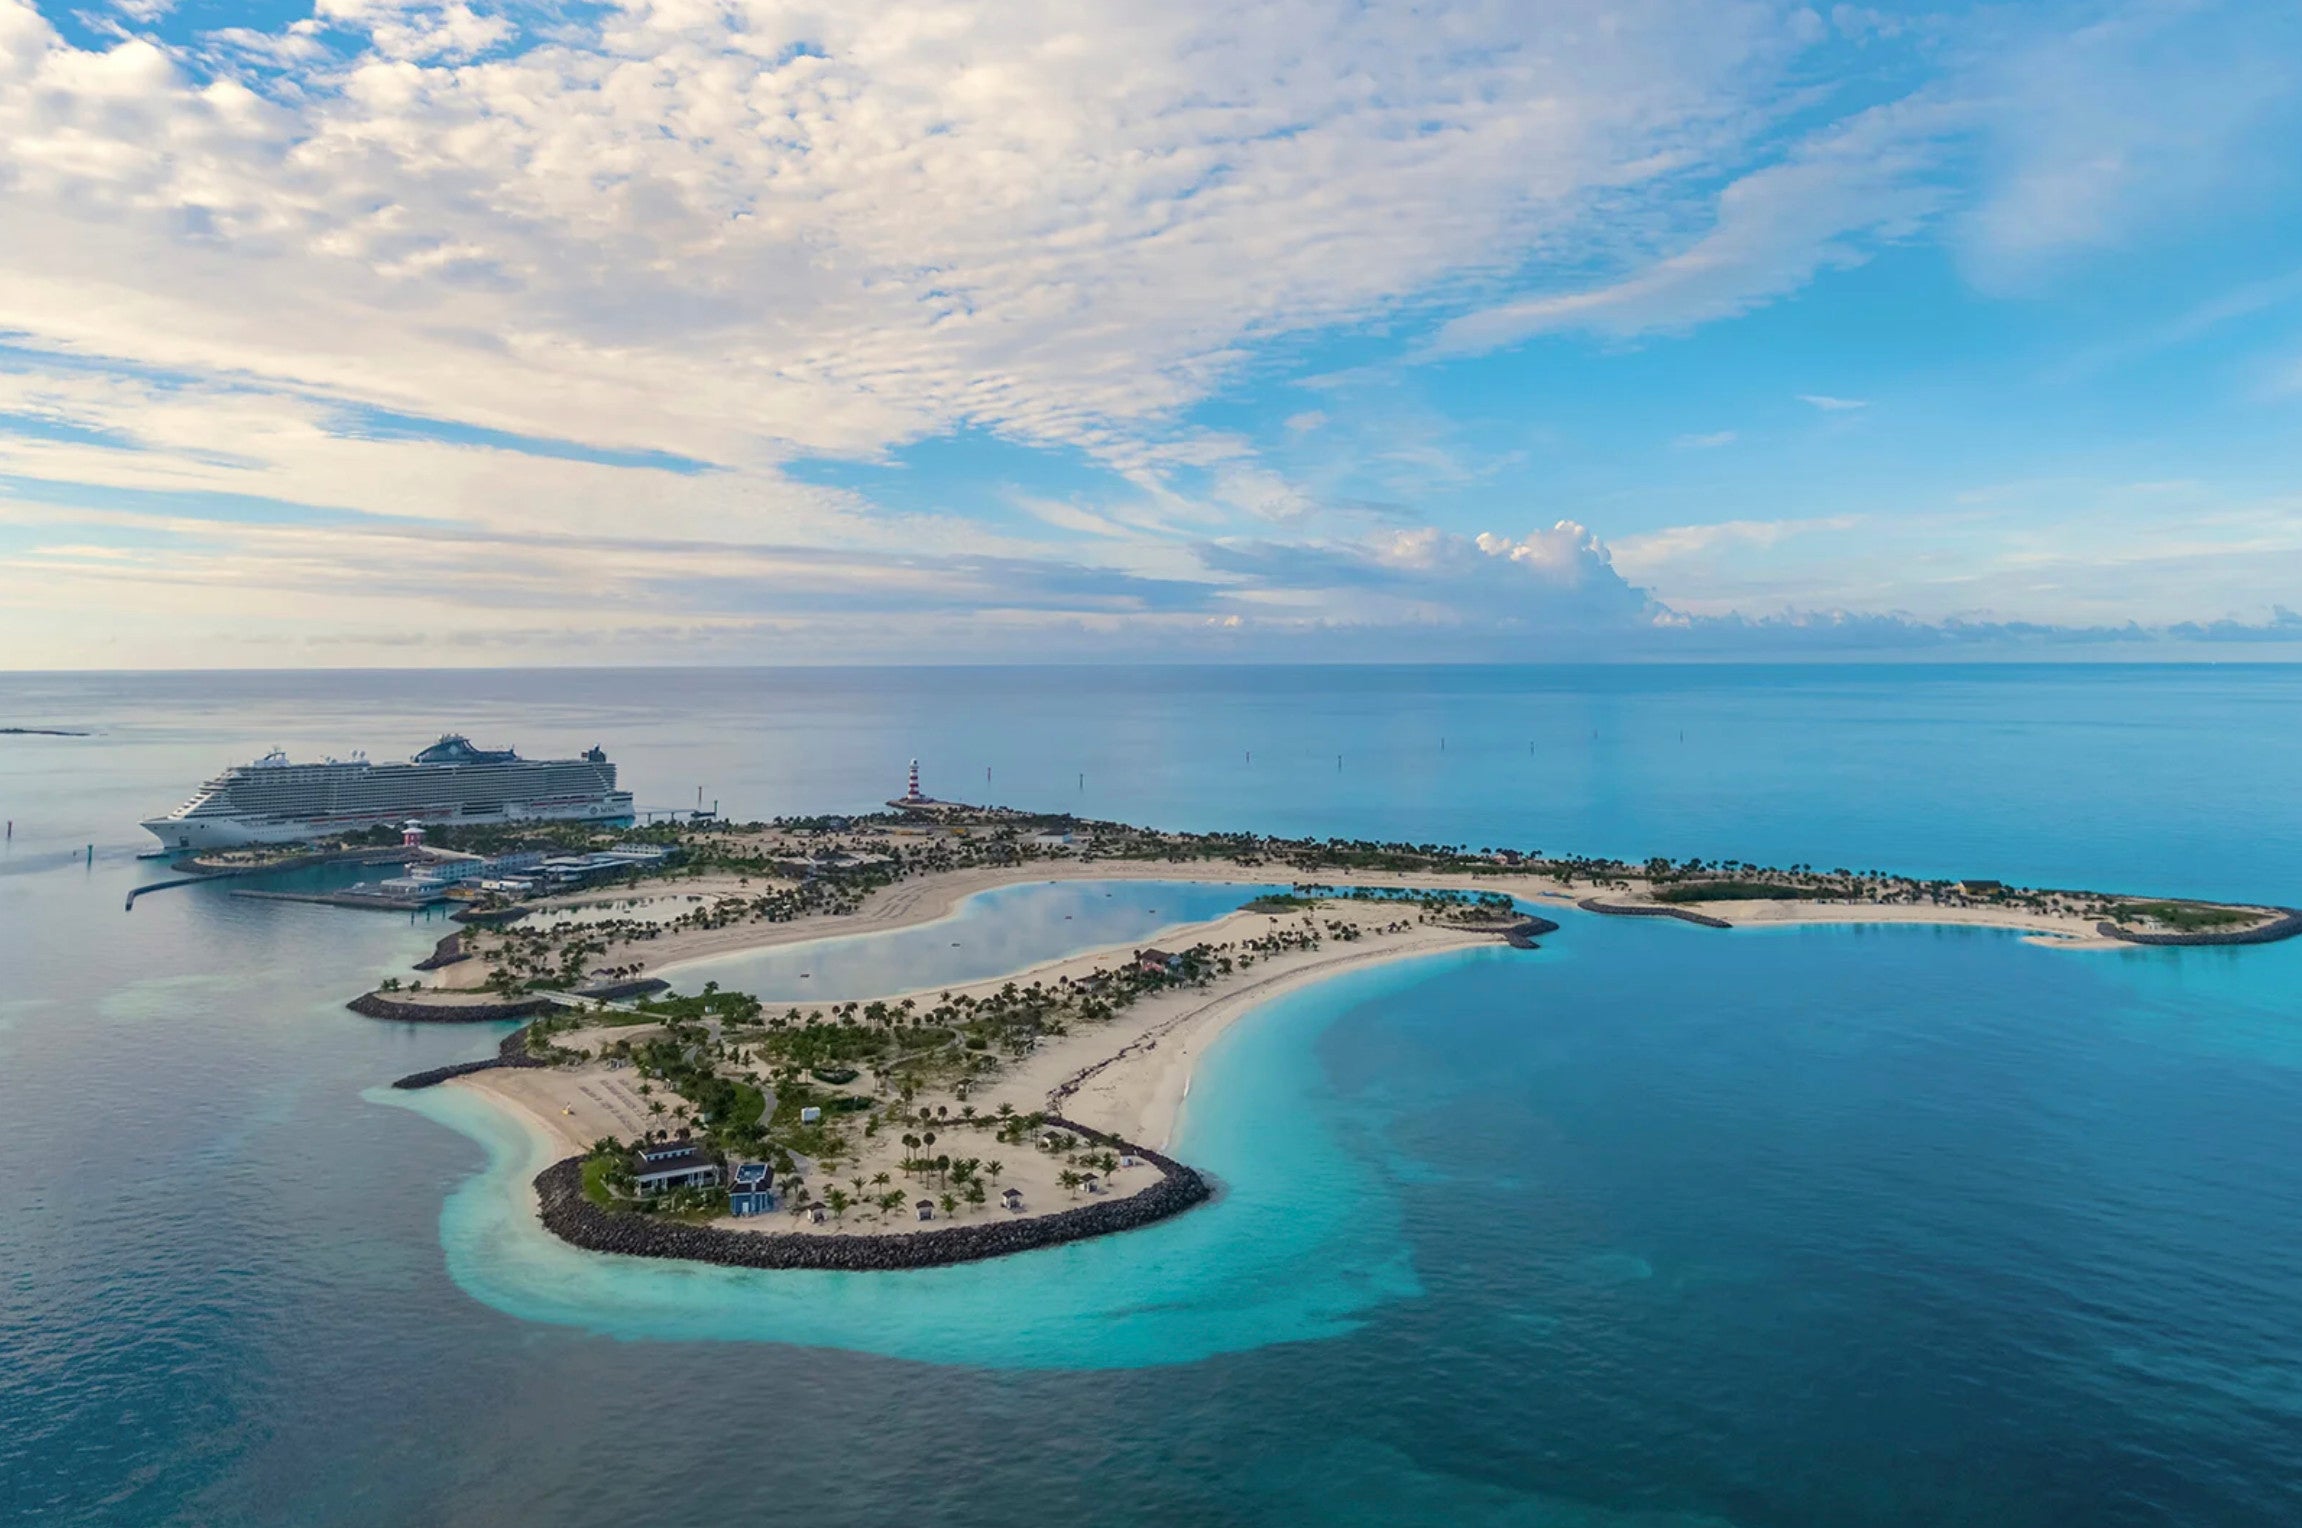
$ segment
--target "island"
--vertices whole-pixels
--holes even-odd
[[[1217,1187],[1169,1152],[1195,1063],[1229,1024],[1275,996],[1344,971],[1484,944],[1532,951],[1560,927],[1543,908],[1676,920],[1705,928],[1843,922],[1962,924],[2004,928],[2061,948],[2258,943],[2302,934],[2302,914],[2281,907],[2020,888],[1985,879],[1925,880],[1874,871],[1655,859],[1640,864],[1517,850],[1178,832],[904,797],[880,815],[676,824],[608,832],[566,824],[442,831],[424,853],[441,858],[384,884],[426,905],[452,905],[457,925],[407,977],[391,976],[351,1005],[374,1018],[429,1022],[524,1021],[493,1056],[400,1079],[400,1088],[462,1088],[517,1117],[553,1160],[526,1191],[551,1233],[590,1250],[776,1269],[896,1270],[970,1261],[1143,1226],[1204,1203]],[[1231,883],[1243,888],[1236,911],[1160,934],[1160,947],[1106,947],[976,981],[817,1002],[768,1001],[710,983],[681,995],[661,973],[692,961],[845,934],[893,931],[945,918],[967,897],[1005,886],[1066,880]]]

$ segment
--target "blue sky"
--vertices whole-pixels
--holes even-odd
[[[613,6],[0,1],[0,560],[15,596],[0,611],[8,666],[1116,658],[2302,657],[2302,53],[2302,14],[2283,6],[2166,3],[1871,7],[1647,0],[1399,6],[682,3]]]

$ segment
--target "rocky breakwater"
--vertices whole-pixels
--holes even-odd
[[[534,1179],[544,1227],[574,1246],[596,1252],[772,1270],[894,1271],[942,1266],[993,1258],[1139,1228],[1171,1217],[1210,1199],[1212,1192],[1200,1172],[1163,1155],[1053,1116],[1047,1125],[1136,1156],[1162,1172],[1161,1181],[1133,1195],[1094,1202],[1046,1215],[1013,1217],[897,1234],[812,1234],[738,1231],[667,1221],[635,1212],[604,1210],[583,1195],[581,1157],[571,1157],[550,1165]]]
[[[449,997],[426,998],[420,994],[393,995],[369,991],[345,1004],[350,1010],[368,1017],[405,1022],[444,1023],[496,1022],[533,1017],[553,1005],[548,997],[501,999]]]
[[[1685,908],[1661,903],[1641,903],[1627,904],[1607,903],[1596,897],[1582,899],[1576,904],[1581,910],[1602,915],[1638,917],[1666,917],[1704,927],[1726,929],[1734,927],[1726,920]]]
[[[457,1077],[494,1069],[522,1069],[543,1067],[548,1063],[530,1054],[527,1047],[528,1029],[524,1026],[503,1038],[496,1056],[434,1068],[401,1077],[390,1084],[394,1089],[411,1090],[427,1088]]]
[[[432,954],[415,963],[411,969],[422,971],[435,970],[473,958],[463,947],[461,931],[447,935],[437,941]]]

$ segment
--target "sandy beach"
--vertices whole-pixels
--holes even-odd
[[[1051,1110],[1051,1098],[1065,1117],[1157,1151],[1171,1145],[1194,1067],[1223,1031],[1266,1001],[1340,972],[1497,942],[1497,935],[1417,922],[1414,909],[1394,904],[1338,902],[1319,907],[1319,923],[1350,925],[1356,937],[1259,957],[1253,965],[1202,987],[1178,987],[1143,998],[1107,1022],[1079,1025],[971,1086],[963,1096],[975,1120],[941,1119],[939,1149],[1002,1162],[999,1185],[1022,1191],[1027,1213],[1068,1207],[1082,1196],[1058,1183],[1064,1160],[1027,1142],[998,1143],[991,1130],[1003,1105],[1019,1115]],[[676,1120],[650,1111],[633,1071],[595,1058],[578,1066],[481,1072],[446,1083],[502,1104],[555,1156],[578,1155],[604,1135],[627,1140]],[[889,995],[890,999],[988,995],[1008,982],[1057,985],[1126,963],[1134,950],[1122,945],[1054,960],[990,980]],[[805,1180],[819,1187],[862,1179],[868,1190],[881,1172],[900,1186],[901,1130],[891,1128],[856,1143],[860,1149],[828,1175],[813,1161],[799,1164]],[[1234,946],[1305,917],[1240,912],[1163,935],[1164,944]],[[776,1230],[905,1232],[917,1222],[863,1211],[841,1225],[729,1220],[726,1227]],[[562,1048],[594,1051],[616,1039],[645,1040],[655,1026],[581,1028],[553,1036]],[[1122,1167],[1098,1185],[1101,1197],[1125,1196],[1158,1181],[1152,1167]],[[996,1205],[959,1211],[962,1220],[1005,1215]]]
[[[935,1119],[940,1151],[999,1163],[994,1185],[1022,1192],[1026,1214],[1079,1203],[1081,1191],[1058,1180],[1080,1157],[993,1134],[1000,1113],[1052,1112],[1154,1151],[1172,1146],[1195,1067],[1228,1027],[1275,997],[1350,970],[1493,943],[1496,935],[1425,921],[1412,904],[1334,899],[1309,912],[1241,912],[1161,934],[1162,945],[1232,948],[1282,929],[1318,927],[1325,935],[1316,946],[1265,953],[1229,975],[1148,995],[1107,1021],[1079,1024],[959,1091],[925,1094],[912,1107],[941,1103],[950,1117]],[[745,951],[918,927],[951,916],[968,897],[1007,886],[1066,881],[1184,881],[1266,886],[1295,879],[1288,867],[1225,861],[1053,860],[918,876],[877,892],[856,912],[775,923],[749,921],[612,944],[598,964],[660,975],[694,962]],[[627,1140],[682,1121],[684,1105],[598,1053],[619,1041],[645,1042],[655,1025],[587,1027],[554,1036],[555,1044],[594,1055],[579,1066],[481,1072],[449,1083],[502,1104],[555,1156],[580,1154],[605,1135]],[[1740,927],[1915,924],[2000,928],[2063,950],[2119,947],[2078,913],[2032,908],[1778,899],[1703,903],[1693,910]],[[799,1161],[801,1178],[819,1192],[838,1186],[865,1202],[895,1187],[926,1192],[902,1171],[904,1125],[857,1137],[830,1162]],[[1568,907],[1593,896],[1593,888],[1534,874],[1350,874],[1322,876],[1319,884],[1341,887],[1503,892],[1534,906]],[[561,899],[546,912],[661,920],[725,897],[754,895],[760,882],[717,877],[664,883],[636,893]],[[1060,987],[1127,964],[1134,950],[1111,946],[981,981],[882,996],[890,1003],[987,996],[1010,982]],[[918,1227],[910,1213],[864,1208],[819,1227],[806,1220],[720,1221],[730,1228],[902,1234]],[[1155,1168],[1131,1166],[1103,1174],[1094,1194],[1123,1197],[1158,1181]],[[1596,894],[1606,907],[1656,907],[1643,891],[1617,888]],[[994,1204],[957,1209],[962,1221],[1007,1214]],[[486,968],[476,959],[453,969],[471,986]],[[760,1062],[749,1078],[772,1096],[773,1080]],[[1352,938],[1332,937],[1335,924],[1349,925]],[[881,1086],[880,1109],[895,1104]]]
[[[853,914],[804,918],[784,923],[742,922],[719,928],[673,930],[650,940],[617,943],[594,963],[601,966],[638,965],[649,975],[662,975],[690,962],[837,936],[880,933],[928,924],[950,916],[965,899],[986,891],[1039,881],[1179,881],[1257,885],[1291,882],[1298,873],[1288,867],[1217,860],[1158,861],[1097,859],[1035,861],[1017,866],[964,869],[911,878],[876,892]],[[1915,923],[2005,928],[2066,948],[2114,948],[2087,917],[2019,908],[1789,899],[1702,903],[1692,909],[1740,925]],[[1376,889],[1431,889],[1505,893],[1532,904],[1571,905],[1594,894],[1594,888],[1533,874],[1327,872],[1319,884]],[[541,905],[548,911],[589,907],[614,916],[636,916],[671,905],[697,908],[724,897],[754,895],[762,883],[717,876],[673,881],[636,893],[563,899]],[[476,988],[487,980],[486,964],[475,959],[447,968],[436,985],[452,990]],[[1606,889],[1595,894],[1610,904],[1637,905],[1650,901],[1641,893]]]

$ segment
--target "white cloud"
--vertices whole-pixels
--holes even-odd
[[[95,53],[65,44],[23,0],[1,0],[0,166],[12,227],[0,255],[0,324],[41,345],[604,445],[662,449],[741,466],[805,451],[860,455],[962,423],[1081,448],[1127,469],[1154,472],[1162,424],[1234,368],[1249,337],[1358,317],[1584,225],[1593,188],[1635,184],[1718,137],[1795,44],[1765,11],[1669,1],[1554,0],[1539,11],[1174,5],[1082,13],[1052,0],[969,10],[911,0],[839,7],[638,5],[503,51],[506,22],[459,5],[332,4],[324,20],[366,38],[362,52],[315,63],[310,29],[222,38],[217,68],[252,51],[301,60],[291,89],[201,82],[145,41]]]
[[[2291,145],[2302,122],[2302,14],[2290,6],[2243,3],[2164,3],[2125,4],[2089,26],[2004,47],[1975,68],[1975,92],[1986,108],[1982,194],[1959,223],[1959,244],[1968,275],[1994,291],[2031,289],[2061,260],[2088,249],[2183,229],[2234,193],[2250,189],[2258,202],[2292,194],[2294,183]]]
[[[169,590],[183,631],[226,630],[256,590],[319,620],[357,600],[379,555],[430,575],[373,598],[386,627],[482,594],[591,630],[576,594],[746,630],[759,619],[714,573],[732,568],[782,598],[831,587],[858,609],[890,590],[981,604],[1000,621],[1163,619],[1202,597],[1195,542],[1267,534],[1299,543],[1236,576],[1235,597],[1346,620],[1364,604],[1412,618],[1639,620],[1643,599],[1580,526],[1518,539],[1417,530],[1361,543],[1321,543],[1323,500],[1362,518],[1487,481],[1514,461],[1385,409],[1380,439],[1307,410],[1284,421],[1283,474],[1243,435],[1194,424],[1185,411],[1264,366],[1294,332],[1377,321],[1405,334],[1476,299],[1438,348],[1471,351],[1558,329],[1631,336],[1739,314],[1944,219],[1962,156],[1987,143],[1990,191],[1954,225],[1985,280],[2143,229],[2223,174],[2217,157],[2276,116],[2296,50],[2200,48],[2168,62],[2166,99],[2152,95],[2152,50],[2237,7],[2162,8],[2082,33],[2065,62],[2025,46],[1839,122],[1811,82],[1816,18],[1775,6],[1652,0],[1228,7],[1206,0],[1082,10],[1049,0],[970,8],[922,0],[637,0],[516,30],[519,7],[339,0],[279,30],[225,29],[178,47],[131,36],[166,0],[114,4],[117,45],[75,47],[24,0],[0,0],[0,324],[15,358],[0,360],[1,472],[55,485],[81,509],[5,504],[59,599]],[[956,512],[896,514],[796,463],[873,460],[925,435],[983,432],[1116,473],[1102,488],[1051,492],[990,525]],[[1622,566],[1684,570],[1705,555],[1689,527],[1625,539]],[[364,408],[447,422],[465,431],[355,429]],[[1894,28],[1841,8],[1836,25],[1875,49]],[[287,528],[224,523],[239,499],[290,522]],[[12,653],[36,623],[0,617]],[[1826,412],[1863,402],[1804,394]]]
[[[1920,96],[1871,110],[1813,135],[1783,160],[1743,174],[1719,193],[1711,228],[1686,247],[1616,281],[1593,287],[1517,299],[1456,318],[1441,330],[1431,349],[1441,355],[1486,351],[1544,333],[1578,330],[1616,336],[1683,328],[1741,313],[1804,286],[1821,271],[1859,264],[1882,244],[1908,237],[1946,202],[1941,183],[1942,139],[1961,121],[1961,111]]]
[[[1285,544],[1257,541],[1228,541],[1203,545],[1199,554],[1211,573],[1238,581],[1233,597],[1254,606],[1263,626],[1430,628],[1581,636],[1600,640],[1651,626],[1655,612],[1642,590],[1631,587],[1613,567],[1606,547],[1584,525],[1564,520],[1519,539],[1493,532],[1468,537],[1430,527],[1396,530],[1361,541]]]
[[[1727,550],[1738,548],[1770,549],[1790,537],[1817,532],[1847,531],[1861,523],[1859,516],[1842,516],[1764,521],[1742,520],[1681,526],[1623,536],[1612,542],[1613,561],[1636,579],[1664,582],[1679,563],[1711,560]]]
[[[1235,464],[1220,469],[1215,476],[1212,495],[1219,502],[1264,521],[1281,522],[1300,520],[1316,508],[1315,501],[1299,487],[1278,473],[1259,467]]]
[[[1826,412],[1840,412],[1864,409],[1869,406],[1868,400],[1851,399],[1822,394],[1800,394],[1799,400]]]

